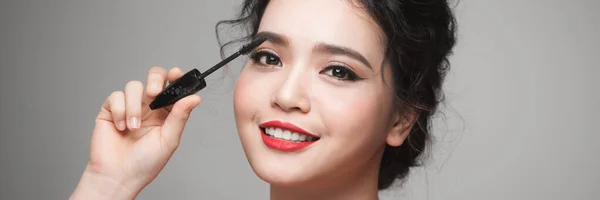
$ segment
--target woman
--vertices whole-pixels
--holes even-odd
[[[263,180],[271,184],[271,199],[377,199],[378,190],[386,189],[395,181],[405,179],[410,167],[418,165],[418,159],[430,139],[430,119],[441,98],[441,87],[448,64],[447,58],[455,42],[454,16],[445,0],[418,1],[414,0],[343,1],[325,0],[245,0],[239,19],[221,23],[247,26],[249,33],[247,39],[265,37],[269,39],[253,51],[237,82],[234,95],[234,107],[236,124],[245,153],[254,172]],[[168,71],[160,67],[154,67],[149,70],[146,87],[139,81],[132,81],[126,84],[124,91],[113,92],[107,99],[98,115],[93,132],[89,162],[71,199],[132,199],[157,176],[178,146],[186,122],[191,112],[202,101],[198,95],[188,96],[169,108],[150,111],[148,105],[167,83],[180,77],[183,73],[178,67]]]

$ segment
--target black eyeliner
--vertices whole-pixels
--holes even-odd
[[[276,58],[279,63],[281,64],[281,60],[279,56],[275,53],[272,52],[268,50],[259,50],[252,52],[252,54],[250,56],[254,64],[265,65],[271,65],[273,64],[265,63],[266,64],[260,63],[260,58],[263,56],[272,57]],[[268,62],[273,60],[267,60],[264,62]]]
[[[188,72],[161,91],[153,101],[149,105],[151,110],[153,110],[171,105],[183,98],[192,94],[194,94],[206,87],[207,85],[204,78],[211,74],[225,65],[241,55],[246,55],[268,39],[264,38],[261,38],[242,46],[239,51],[236,52],[202,73],[196,68]]]

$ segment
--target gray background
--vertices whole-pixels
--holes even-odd
[[[600,152],[598,124],[600,105],[600,96],[595,79],[599,73],[600,1],[516,0],[493,1],[462,0],[456,9],[460,26],[459,41],[452,59],[452,71],[446,84],[447,102],[435,125],[435,133],[438,139],[431,154],[433,159],[426,166],[415,169],[404,188],[382,192],[382,199],[597,199],[600,194]],[[102,0],[2,0],[0,4],[0,167],[0,199],[66,199],[74,189],[85,165],[94,118],[103,100],[114,90],[121,90],[128,80],[144,80],[147,71],[153,64],[168,67],[179,66],[187,71],[195,67],[203,70],[220,60],[214,29],[217,20],[231,18],[241,0],[214,1]],[[243,154],[233,121],[232,87],[244,58],[231,64],[230,77],[214,77],[209,88],[200,93],[204,101],[194,112],[186,128],[181,146],[162,173],[140,194],[139,199],[268,199],[268,186],[253,174]]]

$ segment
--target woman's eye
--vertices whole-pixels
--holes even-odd
[[[271,65],[280,66],[281,64],[280,58],[274,54],[269,52],[264,51],[261,51],[254,53],[251,57],[254,62],[263,65]]]
[[[346,67],[342,66],[338,66],[334,65],[335,66],[329,66],[322,72],[329,76],[345,81],[354,81],[362,79],[359,77],[352,71]]]

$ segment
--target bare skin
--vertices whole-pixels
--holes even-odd
[[[253,51],[237,81],[234,96],[235,121],[242,146],[254,173],[260,178],[271,185],[270,196],[272,200],[287,199],[353,199],[372,200],[378,198],[378,175],[379,165],[386,145],[399,146],[404,142],[414,121],[414,116],[405,117],[394,104],[390,64],[384,63],[386,38],[383,32],[369,14],[346,1],[298,0],[271,0],[265,11],[257,33],[270,39]],[[179,68],[173,68],[168,72],[159,66],[149,70],[146,87],[139,80],[127,83],[124,92],[115,92],[108,97],[98,115],[92,137],[90,158],[86,169],[71,199],[132,199],[158,175],[178,146],[185,125],[191,112],[202,101],[198,95],[189,96],[169,108],[150,111],[148,105],[165,86],[166,80],[173,81],[184,74]],[[283,152],[265,145],[259,124],[272,120],[283,121],[293,124],[320,138],[308,147],[294,152]]]
[[[173,68],[169,71],[161,67],[154,67],[149,70],[146,87],[139,81],[131,81],[127,83],[123,91],[116,91],[107,97],[96,118],[91,140],[89,161],[77,187],[69,199],[134,199],[144,187],[152,181],[164,167],[169,159],[178,147],[184,127],[193,109],[200,104],[201,98],[197,95],[191,95],[164,109],[150,110],[149,103],[153,100],[168,82],[175,80],[184,74],[179,68]]]

